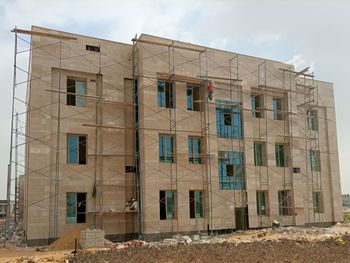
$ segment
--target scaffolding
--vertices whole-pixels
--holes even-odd
[[[93,194],[93,209],[85,212],[92,217],[94,227],[104,229],[106,225],[105,217],[112,214],[125,223],[125,238],[135,238],[153,240],[163,236],[164,231],[168,235],[206,231],[213,234],[249,228],[250,213],[255,209],[249,206],[256,196],[248,198],[248,179],[257,184],[255,191],[266,191],[267,198],[266,214],[258,213],[258,227],[270,227],[274,218],[285,224],[296,225],[295,215],[296,211],[294,197],[299,194],[294,192],[294,159],[295,141],[304,140],[303,156],[306,162],[306,169],[303,174],[307,181],[306,201],[308,208],[309,223],[323,223],[323,214],[315,212],[312,200],[314,192],[322,192],[321,170],[307,168],[310,160],[309,151],[320,151],[318,131],[308,129],[308,119],[310,110],[318,107],[318,89],[314,82],[314,77],[307,69],[297,72],[291,68],[281,69],[282,77],[269,70],[267,61],[258,60],[257,71],[251,72],[237,54],[221,60],[225,64],[220,64],[207,49],[179,43],[174,41],[156,41],[135,36],[130,57],[115,58],[105,54],[99,43],[97,52],[87,53],[76,49],[68,42],[78,40],[70,34],[20,30],[15,27],[15,47],[10,157],[8,169],[8,187],[7,191],[8,209],[11,198],[11,182],[15,180],[15,224],[18,224],[18,177],[20,172],[26,176],[25,209],[34,206],[49,210],[50,221],[48,237],[56,239],[61,233],[59,216],[63,214],[61,205],[67,196],[60,194],[61,184],[77,174],[94,180],[90,188]],[[90,174],[88,169],[71,168],[61,157],[62,151],[67,151],[67,146],[62,145],[62,123],[76,115],[86,120],[80,125],[95,134],[94,146],[87,148],[87,157],[94,157],[94,174]],[[284,131],[280,142],[288,153],[287,164],[283,169],[283,190],[290,191],[288,195],[279,200],[277,210],[291,197],[289,206],[292,221],[285,221],[281,214],[268,204],[270,182],[269,175],[278,172],[269,165],[270,141],[270,122]],[[67,75],[67,62],[71,60],[78,60],[95,84],[96,90],[94,96],[92,88],[89,93],[79,95],[94,106],[94,115],[86,111],[73,109],[69,115],[62,107],[65,103],[61,99],[71,94],[63,89],[63,74]],[[159,181],[167,179],[168,191],[173,192],[174,208],[170,228],[165,224],[149,225],[147,210],[160,205],[160,193],[149,192],[150,184],[148,180],[152,173],[157,173]],[[48,75],[33,75],[29,58],[28,71],[17,66],[17,55],[27,52],[31,55],[34,50],[40,50],[56,60],[55,72]],[[184,230],[179,213],[188,208],[188,190],[203,191],[203,218],[196,219],[191,229]],[[147,152],[159,144],[159,132],[172,136],[174,150],[171,157],[171,163],[162,166],[158,163],[146,161]],[[56,153],[47,167],[30,170],[28,163],[29,154],[27,145],[33,141],[41,143]],[[37,107],[30,104],[30,89],[33,81],[47,82],[48,77],[57,80],[57,87],[53,84],[44,90],[51,95],[51,100],[48,104]],[[56,121],[49,133],[39,137],[28,137],[31,112],[38,112]],[[31,203],[27,200],[30,186],[28,176],[36,174],[50,180],[50,194]],[[199,98],[193,102],[199,104],[199,111],[187,111],[177,106],[177,97],[186,96],[188,83],[199,88]],[[168,96],[167,107],[160,108],[148,102],[149,96],[159,84],[160,80],[168,83],[172,94]],[[201,142],[200,163],[196,168],[188,167],[189,155],[186,151],[187,143],[190,134],[199,137]],[[137,199],[139,206],[138,213],[122,210],[120,205],[106,205],[106,199],[114,192],[114,198],[120,197],[118,190],[124,193],[124,201],[133,196]],[[219,138],[216,127],[218,121],[214,116],[220,110],[229,112],[231,125],[240,125],[239,131],[230,129],[226,138]],[[265,164],[252,167],[248,162],[248,152],[255,152],[255,141],[265,144]],[[105,78],[103,74],[117,71],[119,66],[127,71],[123,85],[130,85],[131,93]],[[238,166],[238,176],[227,179],[215,175],[224,162]],[[221,202],[233,208],[227,216],[231,221],[223,224],[226,228],[220,229],[214,218],[218,211],[223,212]],[[106,156],[112,157],[124,167],[131,165],[132,179],[127,178],[127,173],[107,166]],[[282,109],[271,108],[267,100],[280,93],[283,103]],[[22,38],[18,33],[51,40],[40,46],[35,46],[32,41]],[[263,97],[263,102],[259,109],[247,107],[253,95]],[[215,97],[224,99],[208,100],[207,86],[210,81],[215,81]],[[248,74],[258,79],[256,87],[243,86],[242,80]],[[159,122],[166,120],[169,125],[150,127],[146,120],[155,116]],[[19,98],[17,90],[18,85],[27,85],[26,98]],[[198,129],[184,128],[182,124],[191,120],[198,125]],[[132,138],[132,152],[128,152],[125,144],[130,133]],[[305,127],[297,127],[293,118],[304,118]],[[246,123],[251,122],[252,130],[251,137],[245,134]],[[17,82],[17,71],[23,72],[27,79]],[[147,63],[159,63],[154,71],[147,70]],[[30,47],[17,51],[19,40]],[[6,221],[6,228],[12,230],[9,210]],[[56,138],[54,146],[44,140],[48,136]],[[54,174],[47,175],[41,170],[54,167]],[[119,135],[124,137],[123,146],[109,137],[116,139]],[[270,117],[271,113],[282,115],[281,122]],[[221,185],[227,186],[229,191],[214,191]],[[270,86],[269,81],[278,79],[280,86]],[[195,189],[183,187],[187,182],[196,185]],[[52,46],[58,47],[52,54],[45,49]],[[199,188],[197,180],[191,179],[199,175],[201,179]],[[116,207],[115,211],[106,211],[104,207]],[[124,181],[114,179],[115,175],[124,177]],[[122,112],[123,116],[113,115],[113,111]],[[68,177],[61,176],[63,172],[71,171]],[[49,208],[40,203],[49,200]],[[132,126],[126,122],[130,117],[133,121]],[[301,96],[305,101],[298,105]],[[260,194],[255,200],[260,203]],[[27,212],[25,220],[29,221]],[[303,133],[300,139],[300,129]],[[11,169],[14,164],[15,172]]]

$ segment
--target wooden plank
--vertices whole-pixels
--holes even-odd
[[[296,73],[296,77],[300,75],[304,75],[309,69],[311,67],[306,67],[306,68]]]
[[[201,76],[197,76],[199,77],[203,79],[203,78],[214,79],[224,80],[241,82],[243,80],[239,79],[234,79],[221,77],[215,76],[209,76],[199,75]]]
[[[45,32],[32,31],[20,29],[15,28],[10,31],[13,32],[21,34],[25,34],[39,36],[47,37],[52,38],[66,40],[78,40],[76,39],[78,38],[65,35],[59,34],[43,33]]]
[[[195,48],[193,47],[188,47],[181,45],[176,44],[172,42],[168,43],[154,41],[141,39],[132,39],[137,41],[135,42],[138,43],[143,43],[156,45],[168,47],[168,48],[171,47],[192,51],[199,52],[201,53],[206,51],[206,49]]]
[[[45,89],[45,91],[53,92],[55,93],[59,93],[71,95],[74,95],[87,98],[91,98],[104,100],[106,98],[100,98],[96,96],[90,95],[83,95],[75,93],[69,92],[65,92],[57,90],[49,89]]]
[[[289,72],[295,74],[301,73],[299,72],[288,69],[287,69],[280,68],[278,69],[286,72]],[[308,74],[302,73],[304,74],[299,74],[307,77],[314,77],[314,75],[312,74]]]
[[[162,73],[158,72],[157,74],[157,78],[159,79],[168,80],[174,80],[176,81],[188,83],[201,85],[202,84],[206,81],[200,78],[188,76],[175,74],[166,73]]]

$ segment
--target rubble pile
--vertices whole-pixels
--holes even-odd
[[[25,238],[23,225],[23,221],[21,219],[17,224],[12,236],[11,240],[10,241],[11,244],[17,246],[25,246]]]

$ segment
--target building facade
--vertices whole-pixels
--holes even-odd
[[[28,245],[46,244],[76,228],[100,228],[105,230],[107,237],[113,240],[124,240],[137,237],[153,240],[177,233],[191,233],[206,232],[223,233],[241,229],[269,227],[275,219],[283,225],[326,225],[342,220],[341,198],[333,84],[316,80],[308,70],[295,71],[294,66],[279,62],[195,45],[143,34],[130,45],[32,26],[30,73],[31,77],[27,95],[26,157],[24,221]],[[138,210],[129,208],[131,198],[137,198]]]

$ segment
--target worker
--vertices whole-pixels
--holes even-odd
[[[212,96],[214,87],[214,83],[211,81],[209,81],[208,84],[208,98],[211,102],[212,99]]]
[[[131,201],[130,210],[137,211],[138,211],[138,202],[134,199],[136,198],[131,198]]]

